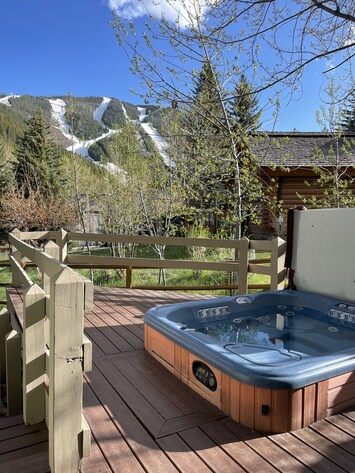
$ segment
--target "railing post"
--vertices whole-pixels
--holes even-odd
[[[59,254],[57,260],[58,258],[60,262],[65,262],[67,255],[67,232],[63,229],[61,229],[57,231],[56,244],[58,245],[59,249]]]
[[[278,237],[272,240],[271,259],[271,273],[270,290],[277,290],[284,289],[284,283],[285,275],[284,262],[285,260],[286,242],[282,239]]]
[[[21,335],[16,330],[12,330],[6,337],[6,375],[7,397],[7,404],[8,416],[21,414],[22,410],[21,362]]]
[[[64,268],[59,274],[51,279],[50,299],[49,304],[50,333],[49,354],[49,387],[48,410],[49,452],[49,461],[52,473],[75,473],[79,471],[81,452],[87,450],[80,445],[80,440],[88,436],[83,436],[82,415],[82,406],[83,382],[82,378],[84,305],[84,282],[76,273],[68,268]]]
[[[132,288],[132,267],[126,267],[126,288]]]
[[[239,258],[239,269],[238,274],[239,278],[238,283],[238,294],[246,294],[248,291],[248,260],[249,240],[247,237],[243,237],[239,242],[240,243]]]
[[[5,342],[7,334],[11,331],[11,326],[9,310],[3,308],[0,312],[0,384],[5,385],[6,383],[6,342]]]
[[[44,291],[38,285],[34,284],[24,292],[23,301],[23,354],[22,358],[23,368],[23,411],[24,421],[26,425],[39,423],[45,419],[45,387],[44,383],[45,361],[45,334],[44,330],[45,312],[45,304],[46,300]]]
[[[60,252],[59,246],[54,242],[53,241],[49,241],[45,246],[44,248],[44,252],[50,256],[58,260],[59,260]],[[44,273],[42,275],[42,286],[44,290],[45,294],[49,295],[50,287],[50,280],[48,276]]]
[[[13,244],[12,246],[12,250],[11,255],[21,266],[21,259],[22,259],[20,251],[16,249],[16,248]],[[12,285],[15,287],[20,287],[21,285],[21,280],[18,279],[18,277],[17,273],[12,272]],[[16,229],[15,229],[11,232],[15,238],[21,239],[21,234],[20,230]]]

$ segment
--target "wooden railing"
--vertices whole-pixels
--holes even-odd
[[[49,462],[52,473],[75,473],[79,471],[81,458],[89,454],[90,446],[90,430],[83,416],[83,372],[91,370],[91,343],[83,334],[84,320],[84,309],[91,309],[93,298],[93,284],[60,261],[62,256],[60,246],[50,240],[45,246],[44,252],[31,246],[23,241],[23,234],[15,230],[9,237],[9,241],[12,246],[12,253],[10,257],[13,279],[13,286],[22,288],[22,304],[15,298],[8,297],[8,307],[0,312],[0,349],[1,383],[7,384],[7,405],[9,415],[23,413],[25,424],[35,424],[45,420],[48,428],[49,442]],[[24,262],[34,264],[42,274],[42,284],[34,284],[22,267]]]
[[[272,290],[282,289],[284,285],[284,260],[286,245],[285,241],[279,238],[270,241],[264,240],[249,240],[245,238],[238,240],[169,237],[153,237],[142,235],[116,235],[70,232],[60,231],[46,232],[23,232],[18,236],[22,240],[54,240],[59,249],[59,259],[71,268],[110,269],[124,269],[126,274],[125,287],[130,288],[165,290],[194,290],[198,291],[222,289],[229,290],[237,290],[241,294],[247,293],[249,289]],[[95,243],[110,243],[177,246],[193,246],[209,248],[228,248],[233,250],[237,256],[233,261],[199,261],[149,258],[128,258],[82,254],[68,253],[68,243],[77,241]],[[137,269],[150,269],[152,268],[206,270],[211,270],[238,274],[238,284],[231,283],[203,286],[199,285],[187,286],[133,286],[132,281],[132,272]],[[248,284],[248,277],[250,273],[268,275],[271,282],[264,284]],[[250,259],[250,250],[260,250],[270,253],[270,258],[258,259]]]
[[[82,414],[82,373],[91,369],[91,342],[83,335],[84,311],[93,305],[93,284],[71,268],[123,268],[126,272],[126,287],[132,287],[132,271],[138,268],[169,268],[224,271],[238,274],[238,283],[219,286],[167,287],[167,289],[238,289],[238,293],[247,293],[251,287],[276,290],[284,288],[284,268],[285,242],[278,238],[270,241],[199,239],[73,233],[62,230],[45,232],[20,232],[16,230],[9,235],[12,252],[9,261],[12,271],[12,288],[8,288],[8,299],[7,310],[0,311],[0,369],[1,383],[7,385],[7,403],[9,415],[23,412],[25,424],[34,424],[46,420],[49,436],[49,460],[52,473],[75,473],[79,471],[81,458],[90,452],[90,431]],[[233,250],[236,257],[233,261],[201,261],[143,258],[126,258],[68,253],[68,244],[73,241],[178,246],[193,246],[211,248],[228,248]],[[248,273],[268,275],[271,283],[254,286],[248,285]],[[27,265],[37,267],[42,277],[42,284],[35,284],[24,270]],[[249,254],[252,249],[270,252],[270,258],[249,260]],[[43,250],[25,242],[36,240],[47,240]],[[166,289],[160,286],[153,289]]]

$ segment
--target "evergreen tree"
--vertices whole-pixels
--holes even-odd
[[[57,146],[54,141],[50,138],[50,127],[42,112],[38,109],[34,114],[27,122],[27,128],[21,138],[19,138],[16,149],[14,154],[17,159],[16,170],[16,180],[19,187],[24,187],[29,193],[29,189],[40,192],[45,195],[55,195],[59,190],[62,183],[62,170],[61,155]]]
[[[4,140],[0,138],[0,196],[5,194],[8,189],[11,188],[13,181],[13,165],[9,158]]]
[[[235,212],[236,199],[235,193],[238,188],[240,189],[240,199],[242,203],[241,210],[241,218],[243,225],[243,233],[246,232],[248,222],[259,223],[262,203],[270,209],[274,206],[270,201],[270,188],[267,188],[259,173],[259,165],[253,152],[253,145],[256,138],[254,134],[258,127],[261,114],[258,104],[258,97],[255,93],[253,88],[243,73],[237,83],[233,95],[233,99],[229,104],[229,110],[231,125],[233,130],[235,146],[237,150],[238,162],[236,167],[236,160],[232,159],[229,165],[227,187],[228,204],[227,207],[228,211],[232,216]],[[236,187],[236,180],[238,180],[238,184]]]
[[[238,132],[250,133],[256,130],[259,126],[259,121],[261,112],[258,108],[258,98],[244,74],[242,74],[233,95],[234,97],[230,109],[234,130]]]
[[[341,112],[342,118],[341,126],[343,131],[351,132],[355,132],[355,92],[353,92],[348,101],[346,108]]]
[[[251,93],[252,89],[245,76],[241,77],[236,88],[236,97],[232,102],[226,103],[226,93],[211,62],[205,60],[195,84],[193,101],[187,113],[180,114],[185,146],[179,145],[176,160],[186,184],[186,189],[190,198],[189,204],[194,215],[197,210],[214,215],[217,220],[217,228],[221,231],[221,226],[231,234],[239,238],[246,229],[246,224],[250,219],[255,223],[259,223],[261,202],[269,203],[269,192],[258,173],[259,167],[252,150],[253,132],[259,126],[258,97]]]
[[[217,73],[213,64],[210,60],[205,59],[200,70],[196,76],[192,100],[187,109],[178,115],[180,127],[179,135],[182,135],[182,146],[179,146],[181,155],[177,158],[177,164],[186,187],[190,207],[199,209],[216,208],[220,206],[219,198],[220,194],[217,189],[221,182],[220,167],[220,159],[226,148],[226,141],[224,133],[224,117],[219,94],[222,94],[222,86],[219,81]]]

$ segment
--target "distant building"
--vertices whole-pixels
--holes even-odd
[[[297,195],[306,196],[317,196],[317,200],[321,203],[324,190],[317,181],[318,176],[313,169],[314,165],[329,170],[335,165],[336,156],[337,163],[350,179],[355,177],[355,133],[348,133],[339,138],[326,132],[270,132],[264,137],[260,138],[254,149],[260,164],[260,174],[267,185],[273,181],[274,192],[278,202],[282,201],[284,210],[303,204],[302,199]],[[283,233],[284,226],[270,210],[263,208],[262,213],[262,226],[249,225],[249,230],[253,235],[262,237],[277,233]],[[355,196],[355,184],[353,183],[349,186]]]

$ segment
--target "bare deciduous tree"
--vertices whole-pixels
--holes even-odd
[[[323,60],[323,72],[338,70],[346,85],[339,98],[344,99],[354,90],[353,65],[355,38],[355,0],[253,0],[165,0],[172,10],[176,10],[176,22],[171,22],[164,17],[156,18],[147,10],[148,19],[140,39],[131,20],[129,27],[117,14],[113,21],[119,41],[132,59],[132,71],[145,80],[149,77],[148,86],[151,93],[162,98],[189,101],[189,94],[181,84],[191,82],[196,63],[201,63],[205,45],[218,56],[223,51],[222,67],[227,83],[236,71],[255,78],[254,93],[272,88],[275,95],[275,86],[285,87],[290,91],[302,87],[301,78],[304,70],[313,62]],[[167,44],[174,48],[174,53],[168,48]],[[177,75],[183,80],[178,82]],[[228,94],[224,99],[229,100]]]

